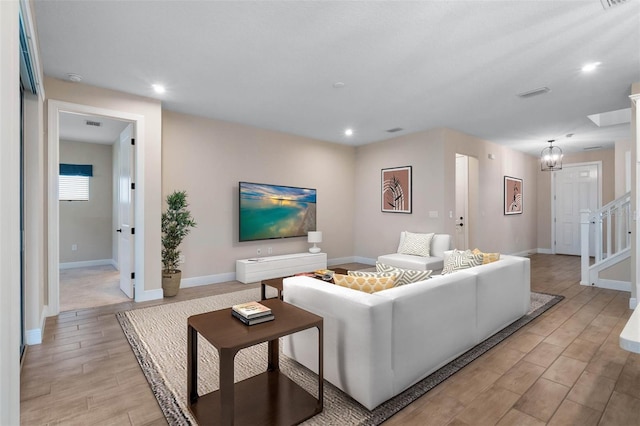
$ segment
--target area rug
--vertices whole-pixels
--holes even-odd
[[[187,318],[192,315],[232,306],[236,304],[260,299],[259,289],[255,288],[220,295],[117,313],[117,317],[125,334],[169,424],[174,425],[196,425],[195,421],[186,405]],[[306,421],[304,425],[378,425],[439,384],[560,301],[564,297],[532,292],[529,313],[397,396],[369,411],[343,392],[325,381],[324,392],[324,409],[322,413]],[[218,352],[204,339],[198,339],[198,394],[203,395],[218,388]],[[266,370],[267,362],[266,343],[239,351],[235,360],[235,382],[239,381],[260,373]],[[317,376],[282,354],[280,360],[280,370],[317,398]]]

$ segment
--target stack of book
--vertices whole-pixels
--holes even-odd
[[[232,306],[232,315],[247,325],[253,325],[273,320],[275,318],[270,308],[257,302],[250,302]]]
[[[334,273],[334,271],[326,269],[320,269],[315,271],[314,272],[315,276],[323,280],[328,281],[332,280]]]

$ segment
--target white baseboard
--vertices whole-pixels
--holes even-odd
[[[162,288],[158,289],[143,291],[136,291],[135,296],[135,302],[142,302],[161,299],[164,297]]]
[[[372,266],[376,264],[377,258],[367,258],[363,257],[355,256],[353,262],[357,263],[361,263],[369,265],[373,265]]]
[[[25,332],[25,340],[27,345],[37,345],[42,343],[42,339],[44,332],[46,321],[48,314],[48,305],[45,305],[42,310],[40,322],[40,328],[27,330]]]
[[[630,298],[629,301],[629,308],[632,309],[636,309],[637,305],[637,299],[635,298]]]
[[[234,281],[236,277],[234,272],[225,273],[205,276],[196,277],[184,278],[181,281],[180,287],[183,288],[195,287],[200,286],[225,282]]]
[[[536,251],[539,254],[554,254],[552,250],[553,249],[547,248],[537,248]]]
[[[610,289],[629,292],[631,291],[631,283],[626,281],[613,280],[607,279],[598,279],[597,287],[601,288]]]
[[[66,269],[82,268],[86,267],[101,266],[111,265],[117,267],[113,259],[97,259],[99,260],[94,260],[73,262],[59,263],[59,270]]]

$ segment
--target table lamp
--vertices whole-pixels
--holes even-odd
[[[322,241],[322,232],[320,231],[311,231],[309,232],[308,233],[308,242],[314,244],[313,247],[309,248],[309,252],[314,253],[318,253],[322,250],[320,248],[316,246],[316,243],[321,243]]]

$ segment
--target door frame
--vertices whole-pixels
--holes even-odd
[[[556,195],[555,185],[556,177],[556,171],[553,171],[551,177],[551,224],[551,253],[556,255],[556,205],[555,207]],[[598,208],[602,206],[602,161],[598,159],[598,161],[564,164],[563,169],[571,167],[577,167],[591,165],[597,165],[597,202]]]
[[[48,220],[48,246],[47,264],[48,280],[48,301],[47,312],[48,316],[54,316],[59,314],[60,306],[59,263],[59,211],[58,188],[59,160],[59,116],[61,112],[101,116],[134,123],[135,153],[136,159],[134,176],[144,176],[144,158],[142,154],[144,143],[144,116],[132,113],[49,99],[48,104],[47,167],[48,191]],[[134,237],[134,271],[137,271],[136,281],[140,289],[144,289],[144,228],[140,227]],[[140,179],[136,184],[136,189],[134,193],[134,223],[142,223],[144,211],[144,179]]]
[[[458,198],[459,180],[460,176],[458,174],[458,159],[464,156],[465,162],[465,174],[466,182],[464,182],[464,206],[462,232],[464,236],[465,247],[455,247],[460,250],[465,250],[470,247],[469,238],[469,213],[470,209],[469,188],[470,177],[469,168],[469,155],[457,153],[455,155],[456,160],[455,175],[455,208],[454,223],[455,221],[456,232],[460,232],[460,230],[457,223],[459,219],[458,202]],[[456,235],[453,240],[457,240]]]

